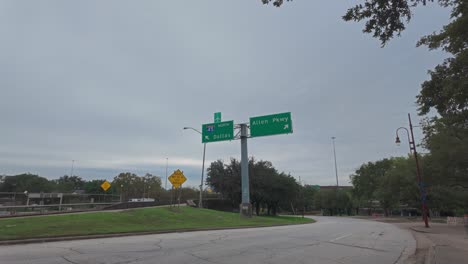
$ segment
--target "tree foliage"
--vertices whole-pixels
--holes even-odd
[[[444,189],[450,186],[457,188],[468,188],[468,126],[468,0],[438,0],[439,5],[451,9],[451,19],[440,31],[421,38],[416,46],[427,46],[430,50],[441,49],[449,53],[450,57],[446,59],[429,72],[430,79],[422,83],[420,94],[416,97],[419,108],[419,114],[430,116],[433,109],[438,113],[436,117],[427,117],[424,127],[424,146],[430,151],[431,169],[431,176],[434,183],[446,182]],[[343,18],[347,21],[366,21],[364,32],[373,33],[374,37],[379,38],[384,46],[395,34],[399,35],[405,28],[405,24],[411,19],[411,9],[419,5],[437,1],[410,0],[384,1],[380,0],[368,0],[363,4],[350,8]]]
[[[131,198],[154,198],[160,195],[162,189],[161,184],[161,178],[150,174],[146,174],[145,176],[139,176],[133,173],[127,172],[125,173],[121,173],[115,177],[112,183],[119,193],[123,193],[123,199],[127,200]]]
[[[0,185],[0,192],[22,192],[26,191],[31,193],[32,192],[49,192],[53,190],[54,184],[50,182],[45,178],[40,176],[28,173],[21,174],[14,176],[5,176],[2,183]]]
[[[353,191],[353,195],[359,202],[357,206],[362,207],[378,207],[383,209],[387,215],[393,209],[404,207],[421,209],[421,199],[418,184],[417,186],[415,163],[414,158],[410,156],[406,158],[402,157],[386,159],[381,160],[364,164],[351,176],[352,183],[354,187]],[[422,167],[422,179],[427,195],[427,204],[430,209],[432,214],[437,216],[444,212],[445,214],[459,210],[464,211],[468,210],[468,191],[461,186],[452,184],[460,181],[444,177],[444,173],[439,166],[439,163],[433,161],[435,157],[431,154],[420,156]]]
[[[258,215],[262,209],[265,209],[266,213],[275,215],[280,207],[285,208],[296,205],[300,186],[294,178],[290,175],[278,172],[269,161],[257,161],[252,158],[249,162],[250,192],[250,199]],[[234,208],[238,206],[241,202],[241,185],[240,162],[235,159],[231,159],[229,163],[225,164],[220,160],[211,163],[208,170],[206,183],[216,192],[220,193],[224,199],[230,200]]]

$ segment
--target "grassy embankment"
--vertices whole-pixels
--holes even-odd
[[[296,217],[285,217],[281,216],[273,217],[262,216],[249,219],[241,218],[238,214],[211,210],[186,207],[182,207],[178,209],[162,208],[146,208],[115,212],[103,212],[76,214],[42,216],[6,219],[0,219],[0,240],[53,237],[62,236],[91,235],[102,234],[137,232],[152,232],[174,230],[185,230],[234,227],[251,226],[269,226],[291,224],[314,223],[312,219]]]

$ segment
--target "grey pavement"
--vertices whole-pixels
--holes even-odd
[[[341,263],[377,263],[381,264],[394,263],[403,263],[408,256],[414,253],[416,244],[410,232],[390,224],[359,219],[324,217],[313,217],[319,221],[313,224],[260,228],[192,232],[96,239],[7,246],[0,246],[0,263],[5,264],[33,263],[38,264],[72,263],[77,264],[95,263],[129,264],[158,263],[190,263],[194,264],[203,263],[303,263]]]
[[[428,246],[428,252],[424,263],[429,263],[433,264],[438,263],[442,264],[447,263],[466,263],[468,259],[468,226],[458,225],[450,225],[438,223],[431,223],[431,228],[425,228],[421,225],[416,226],[412,225],[411,230],[418,232],[416,238],[419,243],[420,238],[425,239]]]

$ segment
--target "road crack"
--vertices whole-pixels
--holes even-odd
[[[76,264],[80,264],[77,262],[75,262],[69,259],[64,256],[62,256],[60,257],[69,263]]]
[[[219,264],[219,262],[217,262],[210,260],[210,259],[199,256],[194,253],[188,252],[184,252],[184,253],[196,258],[200,260],[202,260],[206,262],[215,264]]]

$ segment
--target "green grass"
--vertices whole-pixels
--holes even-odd
[[[0,219],[0,240],[35,238],[82,235],[139,232],[216,228],[251,226],[269,226],[287,224],[294,224],[311,223],[315,220],[305,218],[280,216],[274,217],[260,216],[262,217],[254,217],[250,219],[242,218],[236,213],[223,212],[211,210],[186,207],[182,207],[178,209],[162,208],[148,208],[138,209],[116,212],[102,212],[78,214],[57,215],[4,219]]]

